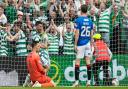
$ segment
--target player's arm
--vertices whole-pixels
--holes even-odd
[[[124,17],[128,18],[128,13],[127,15],[123,9],[122,8],[122,13]]]
[[[75,51],[77,51],[77,45],[79,37],[79,28],[80,28],[79,24],[79,20],[77,18],[75,21],[75,44],[74,48],[75,46]]]
[[[94,42],[93,38],[92,38],[94,34],[94,25],[92,21],[93,20],[90,20],[90,24],[91,28],[90,35],[91,41],[90,39],[91,43],[91,46],[93,46],[93,42]]]
[[[111,50],[107,47],[108,52],[111,60],[112,57],[112,53]]]
[[[79,37],[79,30],[75,30],[75,49],[77,52],[77,45]]]
[[[96,15],[94,14],[99,15],[97,14],[101,11],[97,8],[96,7],[93,3],[94,3],[93,0],[91,0],[91,4],[90,2],[91,6],[91,10],[89,12],[88,10],[88,15]]]
[[[48,48],[49,44],[48,39],[48,37],[46,33],[45,38],[46,38],[44,43],[41,44],[41,48],[49,49]]]
[[[6,27],[6,31],[8,35],[7,34],[6,39],[9,41],[13,41],[18,39],[20,34],[20,31],[13,36],[12,35],[10,32],[11,28],[12,27],[8,26]]]

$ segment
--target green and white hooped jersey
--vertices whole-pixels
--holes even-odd
[[[41,60],[42,64],[44,65],[42,66],[46,66],[50,67],[50,59],[48,51],[48,49],[41,48],[39,53]],[[36,30],[33,30],[31,33],[31,39],[33,39],[37,38],[41,39],[41,43],[49,42],[48,41],[48,37],[46,33],[39,34]]]
[[[109,32],[110,28],[110,18],[111,8],[113,7],[111,7],[102,12],[101,13],[99,17],[98,27],[98,31],[99,31],[102,32],[100,31],[105,32]]]
[[[47,49],[44,49],[42,48],[39,53],[41,60],[41,61],[44,67],[45,66],[50,67],[50,59],[49,54]]]
[[[67,31],[64,35],[64,54],[74,55],[75,54],[74,49],[74,33],[72,32],[68,33]]]
[[[41,48],[40,53],[39,54],[41,58],[41,62],[43,63],[43,66],[47,66],[50,67],[50,59],[48,49]],[[46,33],[45,32],[40,34],[41,42],[42,43],[48,43],[48,37]]]
[[[48,39],[50,43],[50,45],[48,49],[50,55],[51,54],[58,54],[59,48],[59,35],[57,33],[53,35],[53,34],[48,33]]]
[[[16,52],[17,56],[27,56],[28,52],[27,54],[27,48],[26,41],[27,39],[23,31],[21,31],[20,34],[19,38],[16,42]]]
[[[4,30],[0,30],[0,56],[7,56],[8,54],[7,41],[6,36],[7,38],[7,34]]]

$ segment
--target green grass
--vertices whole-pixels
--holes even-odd
[[[116,87],[117,86],[109,87],[102,87],[104,86],[98,87],[93,87],[95,86],[91,87],[62,87],[48,88],[37,88],[25,87],[26,88],[22,87],[0,87],[0,89],[128,89],[128,86],[123,86],[125,87],[120,86]]]

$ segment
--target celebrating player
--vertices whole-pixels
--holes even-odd
[[[86,86],[90,85],[91,75],[91,68],[90,61],[92,52],[91,51],[91,37],[93,33],[93,24],[91,20],[87,17],[87,7],[86,5],[82,5],[81,8],[81,16],[76,19],[75,24],[76,31],[75,32],[75,47],[76,53],[75,68],[75,84],[74,82],[73,86],[77,86],[79,83],[79,75],[80,59],[81,59],[85,57],[85,58],[87,69],[88,80],[86,85],[88,85]]]
[[[41,45],[39,42],[39,39],[36,38],[36,39],[32,41],[32,52],[28,54],[30,55],[27,56],[27,66],[30,76],[30,78],[34,85],[32,86],[35,87],[55,87],[55,85],[53,81],[47,76],[46,75],[47,69],[43,68],[42,63],[40,59],[40,57],[38,53],[40,49]]]

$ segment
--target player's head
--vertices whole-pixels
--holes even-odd
[[[34,39],[32,39],[32,45],[31,43],[32,49],[34,49],[39,52],[41,46],[40,41],[41,40],[37,37]]]
[[[40,21],[37,21],[35,25],[36,27],[36,29],[40,34],[43,30],[44,32],[45,27],[45,24]]]
[[[81,13],[87,13],[87,10],[88,6],[84,4],[82,5],[81,6]]]
[[[93,39],[96,40],[101,40],[101,34],[97,33],[93,35]]]

